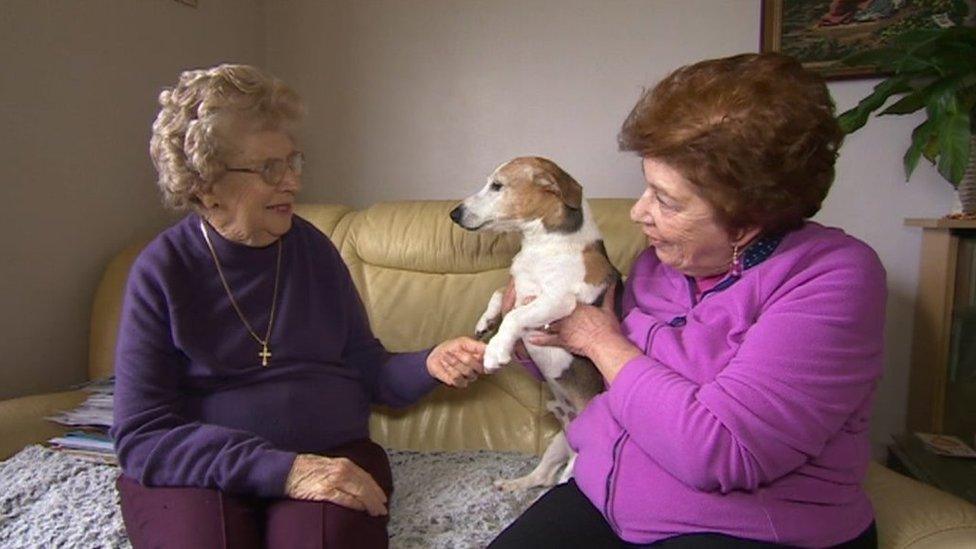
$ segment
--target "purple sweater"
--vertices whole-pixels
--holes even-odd
[[[645,543],[689,532],[712,532],[800,546],[826,546],[854,538],[873,521],[873,509],[862,485],[870,457],[869,420],[875,387],[882,372],[886,289],[885,271],[871,248],[840,231],[811,222],[784,237],[769,257],[745,270],[740,279],[721,291],[707,292],[697,304],[688,278],[660,262],[650,248],[635,263],[625,290],[623,332],[646,353],[626,363],[607,391],[597,397],[568,428],[568,441],[578,453],[574,475],[579,487],[601,511],[616,532],[626,541]]]
[[[404,406],[420,398],[438,383],[425,370],[428,351],[390,355],[372,334],[367,317],[347,269],[332,242],[308,222],[296,216],[291,230],[282,239],[282,262],[276,318],[270,340],[271,361],[267,367],[260,366],[260,345],[250,336],[230,304],[200,230],[198,215],[191,214],[153,240],[134,262],[126,288],[117,347],[114,425],[111,430],[123,472],[147,486],[186,486],[216,488],[225,492],[270,497],[282,496],[286,478],[297,452],[320,453],[351,440],[367,438],[370,403]],[[261,337],[266,331],[272,298],[277,244],[257,249],[227,241],[211,229],[209,233],[230,285],[245,316]]]

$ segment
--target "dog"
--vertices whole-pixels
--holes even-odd
[[[516,342],[534,330],[548,330],[549,324],[570,314],[579,303],[601,305],[608,288],[620,282],[620,275],[608,258],[601,235],[584,200],[581,185],[551,160],[539,157],[519,157],[502,164],[489,176],[485,185],[479,192],[463,200],[450,214],[452,220],[465,229],[473,231],[518,232],[522,235],[521,251],[514,257],[510,270],[516,292],[516,306],[502,317],[502,304],[505,288],[495,291],[475,327],[476,336],[481,339],[495,331],[484,352],[484,372],[493,373],[510,360]],[[529,474],[520,478],[495,481],[495,486],[507,492],[540,486],[550,486],[569,479],[575,458],[564,435],[566,425],[579,414],[593,397],[604,390],[604,380],[592,362],[558,347],[540,347],[524,341],[526,349],[552,391],[555,398],[546,405],[565,428],[553,438],[537,467]],[[535,298],[523,304],[527,296]]]

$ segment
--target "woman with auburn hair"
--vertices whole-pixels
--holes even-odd
[[[636,261],[623,291],[621,320],[607,309],[581,305],[569,316],[529,339],[538,345],[557,345],[592,359],[608,385],[567,428],[568,441],[578,454],[572,480],[549,491],[493,542],[492,547],[828,547],[877,547],[872,506],[862,486],[870,457],[869,422],[875,388],[882,371],[886,289],[885,272],[873,249],[842,231],[812,222],[831,185],[842,133],[834,117],[834,106],[824,82],[793,59],[779,54],[745,54],[681,67],[641,97],[621,127],[620,149],[638,153],[647,187],[630,212],[648,238],[649,247]]]
[[[384,450],[368,439],[369,404],[406,406],[440,383],[462,387],[482,372],[483,344],[468,338],[452,339],[426,351],[390,354],[374,336],[347,268],[329,238],[293,212],[304,160],[291,134],[304,112],[300,98],[282,82],[248,65],[222,65],[183,73],[176,87],[161,92],[150,148],[165,204],[190,213],[154,239],[135,260],[126,288],[115,363],[116,383],[112,433],[123,474],[117,483],[127,532],[134,547],[387,547],[387,502],[392,490],[390,466]]]

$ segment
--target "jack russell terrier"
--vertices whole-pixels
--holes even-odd
[[[503,164],[490,175],[485,186],[450,212],[451,220],[470,231],[522,232],[522,245],[511,266],[517,305],[502,318],[503,289],[495,291],[475,328],[479,339],[497,330],[484,351],[484,372],[492,373],[511,360],[512,351],[518,340],[536,330],[547,331],[549,324],[570,314],[579,303],[600,305],[609,286],[620,281],[620,275],[609,260],[600,233],[582,196],[582,186],[552,161],[538,157],[520,157]],[[556,398],[546,405],[565,427],[604,386],[603,378],[591,361],[557,347],[540,347],[524,341],[526,349]],[[562,430],[554,437],[536,468],[527,475],[516,479],[495,481],[495,487],[508,491],[553,485],[570,478],[574,457]],[[526,296],[535,297],[530,302],[522,303]]]

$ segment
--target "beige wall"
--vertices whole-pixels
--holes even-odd
[[[261,0],[201,0],[198,10],[167,0],[3,0],[0,10],[0,203],[6,207],[0,225],[3,240],[0,270],[0,398],[56,389],[85,379],[87,363],[88,314],[97,277],[109,258],[127,244],[158,231],[169,219],[160,206],[146,147],[159,89],[174,82],[181,69],[235,60],[264,63],[263,6]]]
[[[552,157],[583,183],[589,196],[634,197],[643,186],[635,158],[616,152],[615,133],[641,90],[681,64],[705,58],[758,49],[760,0],[485,0],[338,0],[327,3],[310,0],[268,2],[268,60],[270,67],[306,95],[312,114],[304,145],[312,162],[306,182],[306,199],[340,201],[355,205],[407,198],[458,198],[476,189],[494,166],[512,156],[531,153]],[[916,117],[880,119],[849,138],[841,154],[837,182],[818,220],[843,227],[872,245],[881,256],[889,274],[887,372],[878,392],[874,430],[876,450],[903,426],[919,243],[919,231],[902,227],[903,217],[943,215],[950,208],[953,193],[926,164],[910,183],[904,184],[900,161]],[[830,84],[840,109],[850,107],[876,83],[864,80]]]

